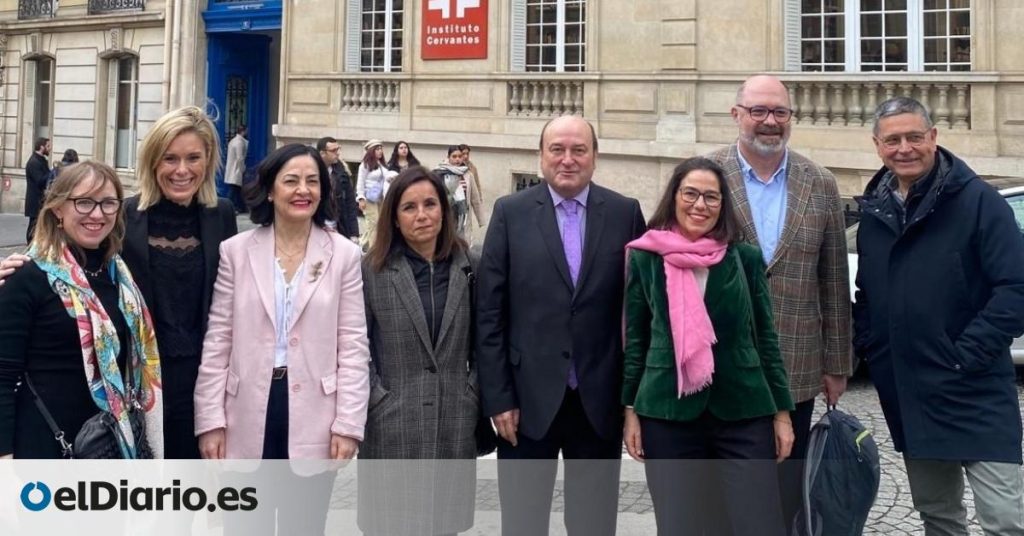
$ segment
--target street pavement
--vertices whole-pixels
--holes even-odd
[[[880,489],[864,533],[894,536],[922,533],[921,523],[912,506],[907,479],[901,457],[893,450],[891,441],[874,388],[865,379],[852,380],[848,391],[841,400],[840,408],[856,416],[873,434],[881,455],[881,482]],[[620,490],[618,534],[626,536],[654,533],[653,511],[644,480],[642,467],[624,456],[623,475]],[[491,535],[497,533],[500,522],[497,482],[493,475],[482,474],[478,480],[476,525],[467,534]],[[25,249],[24,238],[27,219],[20,215],[0,214],[0,258]],[[338,480],[328,524],[338,528],[350,526],[355,517],[354,483]],[[562,503],[560,479],[553,502],[552,535],[565,534],[561,519]],[[970,518],[972,534],[982,534],[974,516],[973,501],[968,485],[966,500]],[[240,231],[254,226],[243,214],[238,220]],[[818,415],[824,411],[820,398],[816,408]],[[1018,381],[1019,398],[1024,398],[1024,390]]]

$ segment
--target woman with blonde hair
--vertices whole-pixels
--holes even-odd
[[[129,269],[118,254],[125,232],[122,185],[113,169],[101,163],[87,162],[66,167],[48,191],[28,254],[30,261],[0,288],[0,418],[0,457],[31,458],[58,458],[84,455],[75,438],[85,422],[101,411],[110,414],[122,432],[117,439],[121,458],[162,457],[162,405],[160,365],[151,316]],[[142,410],[142,429],[132,426],[132,412]]]

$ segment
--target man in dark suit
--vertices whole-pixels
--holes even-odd
[[[624,288],[624,245],[644,232],[645,225],[638,202],[592,183],[598,143],[592,126],[580,117],[566,116],[551,120],[541,132],[540,163],[545,182],[496,201],[479,268],[477,357],[484,412],[491,417],[500,436],[498,454],[500,460],[539,460],[499,463],[499,489],[502,507],[502,527],[504,535],[546,535],[559,452],[565,460],[565,522],[569,534],[601,535],[615,533],[619,466],[621,458],[622,408],[619,402],[622,385],[622,303]]]
[[[24,213],[29,219],[26,237],[26,243],[31,242],[38,215],[42,205],[50,169],[49,163],[47,158],[51,151],[51,143],[48,138],[42,137],[35,140],[33,148],[33,153],[26,164],[25,172],[26,180],[26,188]]]

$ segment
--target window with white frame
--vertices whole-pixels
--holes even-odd
[[[787,0],[799,3],[799,69],[805,71],[969,71],[971,66],[970,0]]]
[[[403,14],[403,0],[361,0],[359,35],[360,39],[359,54],[359,70],[365,72],[400,72],[402,68]]]
[[[30,97],[32,101],[33,123],[33,138],[43,137],[52,138],[52,121],[53,117],[52,110],[53,84],[53,60],[49,58],[41,58],[30,62],[34,67],[35,81],[33,85],[33,91]]]
[[[111,61],[110,68],[112,72],[112,83],[116,83],[116,94],[113,100],[115,105],[113,121],[115,136],[114,156],[115,168],[133,168],[135,161],[135,145],[137,115],[138,83],[138,60],[133,56],[116,59]]]
[[[579,72],[585,70],[586,60],[586,0],[525,0],[525,71],[545,72]]]

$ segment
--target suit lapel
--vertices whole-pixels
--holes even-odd
[[[783,256],[786,250],[791,244],[803,219],[807,207],[811,189],[811,181],[807,178],[803,166],[799,164],[793,164],[791,159],[786,174],[786,186],[787,192],[785,221],[780,238],[768,268],[769,270]]]
[[[148,227],[148,217],[145,212],[141,212],[136,209],[128,211],[126,227],[125,245],[134,249],[135,256],[139,260],[138,265],[132,268],[140,273],[133,272],[133,278],[138,282],[142,282],[139,286],[143,288],[146,299],[152,302],[153,297],[150,293],[149,260]]]
[[[574,293],[574,297],[583,286],[585,280],[591,270],[601,239],[604,228],[605,216],[605,200],[597,185],[591,185],[586,212],[586,227],[583,248],[583,259]]]
[[[256,228],[250,240],[248,251],[249,263],[255,286],[268,316],[276,330],[276,309],[274,293],[275,270],[274,241],[271,226]],[[236,280],[236,284],[245,284],[245,282]]]
[[[391,280],[394,286],[394,291],[409,314],[410,318],[423,346],[433,362],[434,358],[434,348],[431,342],[422,303],[419,297],[419,293],[412,270],[405,258],[399,253],[394,256],[393,261],[389,263],[389,269],[393,272]]]
[[[324,275],[329,271],[333,253],[331,237],[324,231],[314,225],[311,230],[308,241],[302,280],[298,282],[298,290],[294,307],[288,328],[290,330],[301,316],[308,303],[324,279],[328,278]]]
[[[446,301],[436,346],[440,347],[443,340],[454,322],[457,313],[463,296],[468,289],[468,278],[463,269],[469,266],[468,260],[464,254],[460,253],[453,258],[450,266]]]
[[[731,313],[735,311],[735,304],[728,300],[719,299],[724,295],[723,290],[735,279],[737,266],[734,248],[729,248],[721,261],[709,269],[707,283],[705,291],[705,304],[709,317],[714,318],[722,309]]]
[[[574,287],[571,278],[554,210],[555,210],[548,187],[543,184],[535,188],[537,192],[537,205],[534,210],[534,218],[549,252],[561,277],[571,291]]]
[[[756,228],[753,219],[745,184],[745,177],[739,162],[738,147],[734,143],[730,148],[729,157],[722,165],[729,183],[730,191],[734,199],[734,205],[741,221],[743,233],[749,242],[759,246]]]

